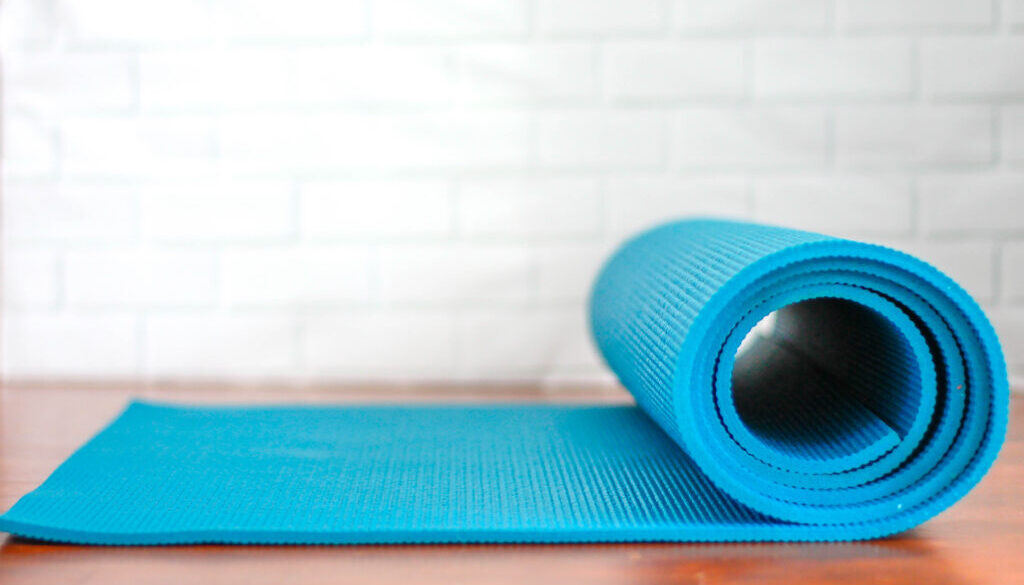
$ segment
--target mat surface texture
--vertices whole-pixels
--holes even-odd
[[[793,230],[727,221],[691,220],[656,227],[626,242],[606,263],[594,285],[589,306],[593,338],[606,361],[638,406],[365,406],[193,407],[136,402],[0,518],[0,530],[31,538],[86,544],[265,543],[325,543],[851,540],[886,536],[918,525],[956,502],[985,475],[1004,439],[1009,398],[1002,353],[992,328],[975,302],[949,278],[919,260],[889,249]]]

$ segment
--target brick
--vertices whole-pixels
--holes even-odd
[[[315,182],[303,185],[301,191],[301,230],[304,236],[317,240],[324,239],[394,238],[444,236],[451,231],[452,215],[449,184],[442,180],[348,180],[344,181]]]
[[[34,249],[6,248],[3,255],[3,303],[5,308],[42,308],[54,306],[58,299],[59,289],[59,257],[54,249]]]
[[[829,3],[824,0],[781,0],[770,2],[758,0],[675,0],[673,4],[674,28],[686,32],[797,32],[822,31],[829,25]]]
[[[1024,51],[1024,40],[1010,37],[1000,38],[943,38],[923,42],[921,50],[921,68],[922,88],[926,94],[947,97],[988,98],[1017,97],[1024,95],[1024,65],[1019,57]]]
[[[246,74],[255,77],[260,67],[248,62],[245,67],[230,69],[228,65],[233,64],[237,67],[240,63],[230,63],[230,58],[222,52],[214,53],[205,49],[198,50],[146,51],[139,54],[139,94],[141,107],[147,110],[176,109],[195,107],[215,107],[226,105],[227,88],[233,83],[244,83]],[[260,89],[251,85],[241,87],[237,93],[248,103],[268,99],[257,90],[270,86],[282,92],[291,88],[281,88],[272,82],[272,73]],[[233,79],[229,82],[224,75],[231,75]],[[261,53],[249,51],[254,56]],[[273,65],[267,69],[273,70]]]
[[[459,360],[458,377],[472,380],[549,379],[558,377],[564,373],[600,373],[600,361],[590,340],[584,313],[578,308],[535,311],[523,314],[475,311],[460,317],[458,330]]]
[[[321,313],[305,320],[303,326],[303,344],[305,351],[305,369],[312,377],[374,380],[393,380],[407,378],[417,380],[450,379],[453,373],[455,332],[453,318],[445,312],[375,311]]]
[[[627,41],[607,43],[604,50],[604,89],[607,96],[616,100],[672,98],[735,99],[745,92],[745,59],[742,45],[733,41]]]
[[[40,48],[50,46],[57,35],[58,25],[57,4],[55,0],[7,0],[3,6],[3,17],[0,21],[0,39],[3,39],[3,46],[5,50],[15,48]]]
[[[165,3],[146,3],[129,0],[61,0],[61,21],[67,25],[66,35],[72,43],[94,45],[127,44],[149,45],[164,43],[197,42],[211,39],[211,14],[209,2],[204,0],[183,0]]]
[[[754,219],[761,222],[841,236],[888,234],[892,235],[907,234],[913,229],[913,215],[910,179],[897,176],[839,175],[835,176],[796,176],[768,177],[758,181],[755,187]]]
[[[459,193],[459,227],[462,233],[472,236],[510,236],[519,238],[541,236],[577,236],[597,233],[601,227],[601,203],[597,179],[588,178],[544,178],[540,179],[511,179],[471,180],[463,183]]]
[[[1003,245],[1001,256],[1002,260],[1001,273],[1003,287],[1002,292],[1004,297],[1016,301],[1024,300],[1024,241],[1012,241]]]
[[[459,84],[455,93],[457,101],[467,103],[522,103],[566,101],[587,99],[593,94],[595,85],[594,50],[590,45],[578,43],[548,43],[536,45],[527,45],[515,43],[492,43],[483,45],[466,45],[458,51]]]
[[[819,167],[824,165],[826,152],[826,114],[824,109],[816,107],[786,107],[741,106],[714,108],[685,108],[677,115],[673,133],[673,159],[676,166],[689,167],[777,167],[794,166]]]
[[[1003,17],[1012,27],[1024,27],[1024,0],[1006,0],[1003,4]]]
[[[995,246],[989,241],[962,240],[958,241],[937,241],[929,239],[922,241],[917,241],[899,244],[897,248],[930,263],[948,275],[980,302],[986,302],[994,299],[995,265]]]
[[[639,168],[660,166],[664,163],[666,146],[666,129],[669,119],[666,113],[655,111],[586,111],[550,111],[541,113],[539,117],[539,157],[541,165],[582,167],[589,166]]]
[[[8,312],[3,319],[4,342],[3,369],[5,377],[14,379],[87,377],[102,378],[134,376],[137,372],[138,348],[138,326],[135,316],[117,312],[96,314],[33,312]]]
[[[1013,163],[1024,163],[1024,106],[1006,106],[1002,108],[1000,123],[1000,129],[1002,141],[1001,152],[1004,159]]]
[[[991,2],[964,2],[960,0],[840,0],[836,8],[837,18],[842,28],[860,30],[888,30],[903,32],[909,29],[932,29],[947,30],[978,29],[991,26],[993,19]]]
[[[230,305],[322,305],[364,303],[369,300],[371,291],[370,254],[364,247],[339,247],[291,248],[255,247],[231,249],[222,255],[221,276],[223,300]]]
[[[297,368],[296,334],[299,323],[294,315],[287,313],[230,313],[181,311],[172,313],[157,313],[146,316],[144,338],[146,375],[152,378],[192,378],[239,379],[265,378],[280,379],[293,377]]]
[[[988,108],[973,106],[886,106],[859,107],[840,110],[836,122],[836,157],[839,164],[846,166],[908,167],[925,166],[983,164],[992,160],[992,131],[991,114]]]
[[[754,66],[753,81],[755,94],[764,97],[856,97],[861,98],[903,96],[909,95],[912,83],[911,46],[909,41],[901,39],[764,39],[754,43]]]
[[[1024,188],[1024,175],[1016,173],[943,173],[922,177],[919,181],[920,211],[923,227],[930,233],[948,234],[995,233],[1024,233],[1024,197],[1020,196]]]
[[[385,302],[422,305],[473,303],[496,304],[522,303],[529,299],[533,292],[535,264],[527,248],[514,245],[458,245],[437,244],[413,246],[390,246],[380,251],[380,295]]]
[[[208,118],[189,116],[170,116],[165,117],[117,118],[70,118],[63,121],[60,127],[63,170],[69,174],[81,176],[135,177],[159,175],[164,176],[176,176],[210,173],[214,167],[216,139],[213,123]]]
[[[516,112],[469,112],[463,113],[328,114],[306,115],[232,115],[222,118],[219,135],[223,160],[228,168],[248,172],[284,171],[288,173],[323,170],[358,169],[504,168],[526,166],[529,155],[529,114]]]
[[[430,104],[445,103],[452,98],[454,82],[450,51],[444,48],[377,46],[351,46],[347,47],[257,48],[233,49],[212,54],[207,50],[145,52],[140,57],[141,102],[144,108],[158,111],[185,108],[224,108],[235,110],[253,107],[280,106],[335,106],[339,104]]]
[[[540,0],[537,6],[537,26],[541,33],[553,35],[568,35],[591,36],[648,34],[665,30],[667,26],[668,14],[665,0]]]
[[[3,171],[5,178],[51,176],[57,169],[57,151],[56,132],[48,120],[8,112],[5,108],[2,127],[3,137]]]
[[[17,52],[7,51],[5,61],[4,99],[6,108],[12,108],[54,116],[66,112],[128,111],[136,105],[137,89],[136,56],[126,52],[67,53],[45,52]]]
[[[290,236],[293,230],[291,186],[286,183],[263,181],[256,182],[213,180],[197,182],[181,182],[150,184],[142,188],[141,218],[142,232],[148,239],[164,241],[199,241],[278,240]]]
[[[427,3],[416,0],[375,0],[373,11],[373,26],[376,33],[387,36],[438,38],[443,37],[486,37],[524,35],[527,30],[528,11],[525,0],[498,0],[482,3],[471,0],[444,0]]]
[[[1018,384],[1015,389],[1019,391],[1019,383],[1024,381],[1024,307],[1000,307],[994,310],[986,311],[995,328],[1002,346],[1004,355],[1007,360],[1012,380]]]
[[[126,242],[135,241],[138,231],[138,189],[132,185],[59,182],[27,182],[5,184],[4,219],[5,237],[16,242]]]
[[[75,306],[104,307],[114,308],[128,305],[143,306],[189,306],[209,304],[216,300],[216,263],[214,255],[205,250],[136,250],[100,249],[96,250],[72,250],[66,255],[64,276],[67,301]]]
[[[217,20],[217,31],[230,39],[246,41],[280,40],[300,41],[359,38],[367,33],[367,10],[369,3],[364,0],[289,0],[288,10],[282,10],[280,2],[273,0],[213,0],[213,10]]]
[[[582,243],[549,244],[537,248],[536,253],[538,260],[538,281],[539,297],[542,302],[566,302],[579,303],[588,297],[593,283],[601,266],[611,252],[609,245],[603,241],[590,241]]]
[[[607,183],[607,224],[610,231],[618,236],[634,233],[651,226],[684,217],[705,216],[744,218],[748,215],[746,181],[733,177],[714,177],[697,179],[652,175],[642,175],[610,178]]]
[[[873,238],[872,242],[900,250],[931,264],[949,276],[980,302],[991,302],[995,297],[994,291],[995,273],[995,246],[991,241],[972,239],[947,241],[928,238],[923,240],[917,240],[897,238]]]
[[[907,0],[502,0],[484,5],[468,0],[295,0],[286,11],[270,0],[189,0],[154,7],[120,0],[7,0],[0,23],[4,59],[3,188],[5,374],[28,377],[286,378],[290,379],[612,381],[589,346],[584,304],[598,269],[621,238],[658,223],[692,215],[750,218],[890,244],[935,264],[992,309],[1016,376],[1024,381],[1024,363],[1011,348],[1024,342],[1024,231],[1024,105],[1024,71],[1013,57],[1024,52],[1024,1],[974,2]]]

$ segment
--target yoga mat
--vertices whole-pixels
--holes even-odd
[[[589,306],[593,336],[602,355],[639,406],[492,406],[198,407],[134,403],[0,519],[0,529],[27,537],[87,544],[258,543],[348,543],[831,540],[873,539],[915,527],[953,504],[978,482],[994,460],[1005,435],[1009,397],[1005,366],[996,336],[977,304],[953,281],[925,263],[890,249],[794,230],[725,221],[695,220],[662,225],[628,241],[607,261],[594,285]]]

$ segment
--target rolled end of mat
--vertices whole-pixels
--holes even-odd
[[[726,221],[694,220],[663,225],[631,239],[607,262],[595,284],[590,304],[593,335],[606,361],[640,405],[680,445],[719,490],[777,527],[778,539],[848,539],[881,536],[914,527],[954,503],[976,484],[994,460],[1006,432],[1008,385],[1002,353],[992,327],[976,303],[948,277],[922,261],[890,249],[793,230]]]

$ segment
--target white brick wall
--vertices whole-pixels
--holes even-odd
[[[209,38],[223,38],[230,41],[251,42],[279,41],[284,42],[313,42],[322,40],[353,39],[361,38],[366,34],[368,21],[367,3],[362,0],[289,0],[290,10],[282,11],[279,0],[208,0],[203,3],[210,5],[216,32]],[[185,26],[178,34],[199,36],[205,28],[205,14],[199,12],[193,16],[199,19],[199,26],[193,27]]]
[[[870,238],[881,234],[909,236],[912,232],[913,218],[911,184],[907,177],[899,175],[831,175],[817,176],[807,173],[797,175],[785,174],[763,178],[756,186],[754,192],[754,218],[765,223],[792,225],[803,229]],[[865,217],[874,217],[874,221],[866,222]]]
[[[371,253],[365,246],[298,247],[268,246],[231,247],[221,253],[220,272],[221,297],[224,303],[234,306],[265,305],[293,305],[297,306],[366,303],[371,295]]]
[[[217,272],[216,259],[208,250],[185,249],[171,249],[115,250],[103,249],[99,250],[73,250],[66,253],[64,259],[64,294],[68,305],[78,309],[132,307],[186,306],[208,304],[215,300]]]
[[[589,284],[605,257],[623,237],[652,224],[688,214],[748,218],[887,243],[927,259],[953,275],[990,311],[1007,346],[1012,373],[1024,382],[1024,3],[1019,0],[348,0],[183,0],[155,4],[125,0],[6,0],[0,9],[3,68],[3,374],[10,378],[74,377],[608,381],[586,336],[583,308]]]
[[[734,107],[683,107],[676,116],[672,138],[673,163],[690,174],[706,167],[726,167],[737,171],[787,167],[824,168],[828,152],[827,110],[820,106],[756,106],[741,105]]]
[[[839,0],[837,7],[840,21],[847,30],[908,32],[913,31],[953,31],[974,32],[992,26],[993,3],[957,0]]]
[[[298,363],[296,337],[297,318],[290,310],[255,313],[237,310],[227,314],[215,311],[154,311],[146,317],[141,345],[145,348],[144,375],[155,377],[190,378],[257,378],[286,379],[293,376]]]
[[[301,215],[300,234],[313,240],[350,240],[373,239],[443,238],[451,232],[453,223],[452,188],[450,182],[442,179],[428,179],[394,180],[368,179],[332,181],[313,181],[302,184],[300,199]]]
[[[836,163],[840,166],[854,168],[904,168],[982,166],[992,162],[993,156],[992,115],[989,107],[970,105],[882,105],[842,107],[837,113],[835,128],[835,149]]]
[[[831,9],[831,2],[824,0],[674,0],[672,4],[674,27],[686,33],[728,33],[737,34],[760,33],[794,33],[821,32],[830,24],[829,13]]]
[[[656,41],[631,41],[609,42],[604,45],[604,93],[609,99],[622,102],[651,100],[719,98],[725,101],[738,99],[744,93],[744,49],[741,44],[727,40],[660,40]]]
[[[864,99],[894,97],[905,97],[910,93],[912,85],[911,64],[911,41],[904,39],[851,39],[831,38],[789,39],[772,38],[755,40],[753,56],[753,85],[755,95],[760,98],[851,98]]]
[[[929,95],[951,98],[991,98],[1024,96],[1024,79],[1019,73],[1019,57],[1024,51],[1024,39],[1008,37],[984,37],[980,38],[949,38],[923,42],[921,55],[922,69],[922,90]]]

